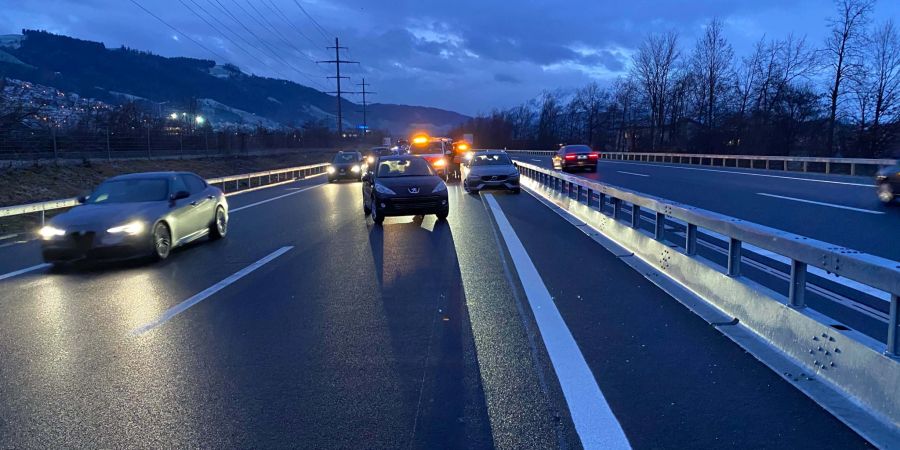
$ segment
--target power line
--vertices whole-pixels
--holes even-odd
[[[273,26],[265,16],[260,13],[250,0],[246,0],[249,5],[253,10],[265,23],[265,24],[252,15],[237,2],[237,0],[232,0],[242,11],[264,29],[271,32],[286,45],[292,48],[303,56],[312,63],[316,62],[310,58],[285,37],[277,28]]]
[[[171,29],[180,35],[186,38],[198,46],[202,48],[208,52],[218,57],[223,61],[227,62],[228,59],[216,52],[210,49],[202,44],[172,25],[165,21],[161,18],[153,13],[135,0],[129,0],[134,4],[151,16]]]
[[[257,40],[261,45],[267,49],[272,57],[299,74],[313,83],[317,83],[311,78],[311,75],[298,69],[292,64],[283,59],[282,57],[257,34],[248,27],[239,19],[224,5],[218,0],[207,0],[212,5],[214,1],[218,6],[220,11],[224,12],[228,16]]]
[[[301,30],[301,28],[295,25],[288,17],[277,5],[273,0],[264,0],[264,4],[285,22],[288,26],[314,46],[318,47],[319,44],[315,42]]]
[[[367,101],[366,96],[372,94],[377,94],[377,92],[367,91],[366,87],[371,85],[368,82],[367,84],[364,77],[362,83],[358,83],[357,86],[361,86],[361,91],[356,94],[362,94],[362,101],[363,127],[364,133],[368,133],[367,116]]]
[[[325,39],[329,39],[331,35],[317,22],[297,0],[293,0],[294,2],[299,8],[310,20],[315,26]]]
[[[212,29],[237,48],[261,64],[267,66],[280,76],[284,78],[290,78],[285,75],[270,65],[265,61],[260,59],[254,54],[248,51],[242,46],[235,41],[210,22],[202,15],[197,12],[182,0],[178,0],[182,5],[195,16],[199,18],[204,22]],[[196,7],[204,12],[204,13],[209,14],[202,6],[198,4],[193,0],[188,0]],[[212,18],[217,20],[213,15]],[[223,23],[222,25],[228,28]]]
[[[335,49],[335,60],[317,61],[320,63],[324,63],[335,64],[336,72],[336,76],[330,76],[325,78],[336,79],[336,91],[328,93],[335,93],[337,102],[337,131],[339,136],[343,135],[342,99],[341,80],[345,79],[349,80],[350,78],[345,76],[341,76],[341,68],[342,64],[360,64],[355,61],[340,60],[340,50],[345,50],[348,48],[340,46],[339,40],[336,36],[334,39],[335,45],[332,47],[325,47],[328,49]]]

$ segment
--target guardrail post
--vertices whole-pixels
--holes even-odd
[[[734,277],[740,276],[741,252],[742,242],[734,238],[729,238],[728,257],[728,263],[727,272],[729,276]]]
[[[798,309],[805,307],[806,275],[807,273],[807,264],[796,260],[792,260],[791,267],[789,294],[788,300],[791,307]]]
[[[605,195],[603,192],[599,192],[598,195],[598,209],[602,214],[604,209],[605,203]]]
[[[826,161],[825,164],[825,172],[826,174],[830,174],[831,172],[831,163],[830,161]]]
[[[612,217],[614,220],[618,220],[620,216],[620,211],[619,213],[620,205],[620,199],[616,197],[612,197],[611,203],[612,203],[613,212],[612,213]]]
[[[664,229],[665,221],[665,214],[660,212],[656,212],[655,219],[655,231],[654,236],[656,240],[660,242],[664,240],[664,235],[665,227]]]
[[[897,317],[900,316],[900,294],[892,294],[891,298],[887,347],[887,354],[893,357],[900,357],[900,318]]]
[[[640,225],[640,210],[641,210],[640,206],[636,204],[632,204],[631,211],[631,227],[637,229]]]
[[[685,236],[685,254],[691,256],[696,255],[697,251],[697,225],[688,223]]]
[[[803,166],[803,172],[807,172],[808,170],[808,161],[805,161],[804,159],[803,163],[802,168]]]
[[[851,176],[855,176],[856,174],[856,165],[855,163],[851,163],[850,166],[850,174]]]
[[[593,197],[593,193],[592,189],[588,188],[586,190],[587,195],[586,204],[590,209],[592,203]]]

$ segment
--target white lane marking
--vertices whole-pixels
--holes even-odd
[[[311,186],[295,191],[260,201],[246,205],[236,208],[230,209],[229,213],[233,213],[249,208],[257,206],[280,199],[286,197],[301,193],[311,189],[317,188],[326,185],[324,184],[318,184],[320,185]]]
[[[134,336],[140,335],[162,325],[176,316],[198,303],[202,301],[235,282],[292,249],[294,246],[284,246],[261,259],[215,284],[167,310],[157,319],[133,330],[130,334]]]
[[[51,266],[51,264],[43,263],[45,264],[40,264],[26,268],[7,273],[0,276],[0,281],[20,275],[30,272],[46,268]]]
[[[544,162],[540,159],[531,159],[532,162]]]
[[[637,173],[622,171],[617,171],[618,173],[636,176],[644,177],[648,177],[651,175]]]
[[[852,186],[863,187],[874,189],[874,184],[868,184],[827,180],[808,178],[793,177],[787,176],[756,173],[752,173],[737,171],[722,170],[690,167],[686,167],[649,163],[634,163],[619,161],[606,160],[602,162],[621,164],[646,166],[650,165],[658,167],[662,167],[685,170],[689,170],[711,172],[750,176],[762,177],[793,180]]]
[[[486,200],[497,223],[521,282],[569,408],[576,429],[584,449],[626,449],[631,448],[622,428],[605,399],[575,340],[555,305],[533,262],[493,196],[487,195]]]
[[[757,192],[758,195],[788,200],[805,203],[842,209],[865,213],[879,215],[885,214],[884,212],[858,208],[834,204],[809,200],[785,196]]]

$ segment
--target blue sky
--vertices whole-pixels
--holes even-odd
[[[364,78],[378,94],[371,101],[436,106],[470,114],[512,106],[539,95],[545,89],[576,88],[594,79],[604,84],[627,72],[632,51],[649,31],[678,30],[684,50],[688,52],[704,24],[714,16],[725,20],[727,34],[738,57],[746,54],[760,37],[781,38],[792,32],[820,47],[827,30],[827,20],[834,8],[831,0],[697,0],[690,1],[634,0],[619,2],[590,0],[550,1],[395,0],[134,0],[210,50],[203,49],[154,19],[129,0],[0,0],[0,34],[17,33],[23,28],[40,29],[104,43],[109,47],[127,46],[169,56],[191,56],[230,62],[248,72],[292,80],[319,88],[331,88],[331,82],[323,78],[333,69],[313,62],[334,57],[323,48],[337,35],[351,51],[343,55],[363,63],[358,67],[347,67],[352,84]],[[900,0],[880,0],[871,19],[876,21],[900,17]],[[322,31],[301,11],[298,3],[317,21]]]

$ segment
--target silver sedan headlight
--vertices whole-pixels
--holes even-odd
[[[41,228],[38,232],[42,239],[47,240],[57,237],[65,235],[65,230],[48,225]]]
[[[119,234],[136,235],[140,234],[145,230],[145,226],[143,222],[137,221],[133,221],[128,223],[118,226],[110,228],[106,230],[108,233],[115,234]]]

